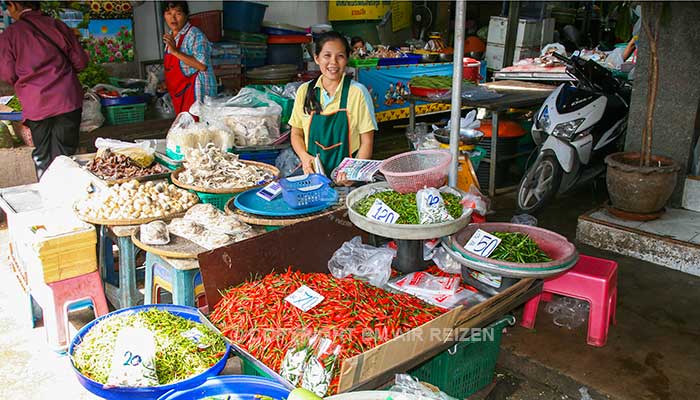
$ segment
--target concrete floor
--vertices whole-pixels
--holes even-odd
[[[578,391],[581,387],[588,387],[592,398],[639,399],[700,399],[700,380],[696,377],[700,367],[700,292],[700,278],[639,260],[577,244],[579,253],[618,261],[618,298],[617,325],[611,328],[606,346],[600,349],[586,345],[586,325],[572,331],[552,324],[552,316],[540,307],[535,329],[528,330],[519,326],[510,329],[502,340],[500,367],[516,372],[575,398],[580,398]],[[574,241],[577,216],[601,203],[606,199],[592,184],[561,198],[539,216],[539,226],[558,232]],[[496,198],[494,220],[508,220],[513,211],[514,195]]]

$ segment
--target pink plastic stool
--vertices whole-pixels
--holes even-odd
[[[72,304],[87,300],[91,301],[94,308],[95,317],[99,317],[108,313],[108,308],[99,271],[94,272],[63,280],[47,284],[42,281],[30,280],[29,284],[30,304],[33,321],[34,317],[34,308],[31,303],[31,298],[35,299],[38,304],[42,309],[49,345],[56,350],[65,348],[68,344],[68,307]]]
[[[545,280],[542,294],[534,297],[526,303],[522,319],[521,326],[532,329],[534,326],[540,300],[549,301],[553,293],[586,301],[590,304],[587,341],[589,345],[600,347],[604,346],[607,340],[608,330],[610,323],[616,324],[617,280],[617,262],[588,256],[580,255],[579,260],[575,266],[564,274],[555,278]]]

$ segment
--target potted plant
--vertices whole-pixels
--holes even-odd
[[[660,213],[672,194],[676,185],[677,175],[680,168],[676,162],[670,158],[652,154],[652,145],[654,121],[654,114],[659,81],[659,59],[658,52],[659,34],[664,4],[660,2],[644,2],[642,6],[642,24],[644,35],[649,45],[649,63],[648,88],[646,101],[647,111],[645,125],[642,134],[641,150],[637,152],[621,152],[612,154],[606,157],[607,171],[607,186],[613,208],[629,213],[653,215]]]

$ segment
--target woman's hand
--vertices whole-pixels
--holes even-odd
[[[349,180],[348,181],[347,174],[344,172],[339,172],[335,178],[335,184],[338,186],[351,186],[353,185],[353,181]]]
[[[315,173],[314,164],[315,158],[309,154],[305,152],[300,158],[304,174],[310,174]]]
[[[164,42],[169,53],[175,55],[179,50],[177,47],[175,40],[173,35],[168,33],[163,35],[163,42]]]

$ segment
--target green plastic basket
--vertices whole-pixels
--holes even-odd
[[[202,203],[206,204],[210,204],[214,206],[220,210],[225,211],[225,207],[228,201],[238,193],[214,194],[195,191],[191,191],[197,195]]]
[[[364,68],[374,67],[378,66],[379,58],[367,58],[363,59],[357,58],[350,58],[347,64],[351,67]]]
[[[499,352],[503,328],[516,322],[513,316],[507,316],[481,331],[477,331],[464,341],[460,342],[453,347],[430,360],[413,370],[408,373],[422,381],[436,386],[449,395],[461,399],[466,398],[481,389],[492,381]]]
[[[281,96],[275,93],[270,90],[274,85],[258,85],[255,84],[246,86],[265,93],[269,98],[282,107],[281,120],[282,125],[287,124],[291,116],[295,100]]]
[[[241,363],[242,375],[257,376],[275,379],[253,363],[248,360],[244,357],[240,357]]]
[[[145,103],[136,104],[117,106],[107,106],[103,108],[108,125],[120,125],[140,122],[144,121],[146,105]]]

